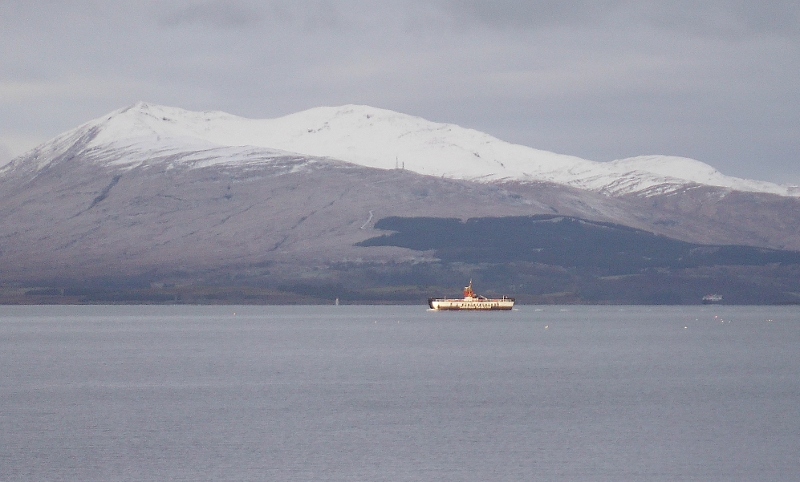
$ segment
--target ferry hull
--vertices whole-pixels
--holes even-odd
[[[470,301],[455,299],[437,299],[431,298],[428,303],[431,309],[439,311],[449,311],[472,310],[486,311],[503,310],[512,310],[515,300],[511,298],[499,299],[469,300]]]

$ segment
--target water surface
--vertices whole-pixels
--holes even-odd
[[[510,313],[436,313],[417,306],[184,307],[0,307],[0,480],[274,480],[461,481],[548,480],[800,480],[800,315],[795,307],[522,307]]]

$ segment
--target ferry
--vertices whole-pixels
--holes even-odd
[[[719,294],[709,294],[704,296],[703,295],[702,302],[704,304],[714,304],[721,303],[723,300],[723,296]]]
[[[469,285],[464,288],[463,298],[429,298],[428,303],[430,308],[437,311],[446,310],[512,310],[516,299],[504,296],[501,298],[488,298],[481,296],[475,294],[471,279]]]

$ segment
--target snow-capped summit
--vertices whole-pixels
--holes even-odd
[[[709,165],[693,159],[683,157],[659,155],[652,155],[648,156],[640,156],[612,161],[608,163],[621,172],[645,172],[708,186],[725,187],[735,190],[750,192],[760,192],[783,195],[800,196],[800,187],[779,185],[770,182],[744,179],[725,175]]]
[[[403,169],[431,176],[487,182],[497,181],[550,182],[612,195],[665,193],[693,185],[708,185],[742,191],[761,192],[789,196],[800,196],[799,188],[725,176],[710,166],[696,160],[665,156],[644,156],[608,162],[597,162],[505,142],[482,132],[377,108],[359,105],[315,108],[275,119],[254,120],[219,112],[195,112],[141,102],[89,122],[46,143],[14,161],[5,168],[5,172],[23,165],[38,170],[65,152],[101,153],[105,151],[114,155],[92,155],[95,161],[127,168],[168,158],[170,162],[203,160],[199,165],[264,161],[277,153],[291,153],[336,159],[363,166],[384,169]]]

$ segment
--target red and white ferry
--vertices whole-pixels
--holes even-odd
[[[504,296],[501,298],[487,298],[482,296],[476,295],[473,289],[471,279],[469,285],[464,288],[464,298],[429,298],[428,303],[432,310],[511,310],[514,305],[515,299]]]

